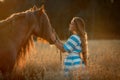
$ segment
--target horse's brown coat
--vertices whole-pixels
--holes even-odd
[[[23,69],[25,65],[25,57],[27,53],[33,45],[33,42],[32,35],[34,35],[38,37],[40,37],[47,40],[48,42],[53,43],[53,42],[50,37],[53,32],[52,29],[49,19],[46,13],[43,8],[38,9],[34,7],[34,8],[28,10],[24,12],[16,13],[7,18],[7,19],[0,21],[0,69],[3,74],[4,78],[8,79],[8,78],[13,80],[15,77],[15,80],[20,79],[21,72]],[[9,73],[9,75],[6,74]]]

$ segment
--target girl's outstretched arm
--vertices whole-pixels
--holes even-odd
[[[58,40],[57,41],[56,39],[55,44],[58,49],[60,49],[61,52],[65,52],[62,41]]]
[[[51,36],[51,38],[53,41],[55,45],[61,52],[65,52],[62,41],[60,40],[58,36],[54,35],[56,34],[54,32]]]

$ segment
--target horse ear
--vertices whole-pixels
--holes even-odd
[[[34,11],[38,9],[36,5],[34,5],[32,9],[32,11]]]
[[[40,7],[40,11],[45,11],[44,4]]]
[[[44,9],[44,3],[41,7],[41,9]]]

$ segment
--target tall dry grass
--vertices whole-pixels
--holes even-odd
[[[90,75],[90,80],[120,80],[120,40],[89,40],[88,45],[89,51],[88,68]],[[54,46],[51,47],[49,44],[44,44],[40,42],[34,42],[35,44],[35,49],[33,50],[31,50],[30,55],[31,56],[27,57],[27,62],[24,74],[26,79],[27,80],[43,80],[41,79],[48,80],[64,80],[63,71],[63,67],[60,60],[60,54],[57,48]],[[63,53],[62,55],[63,59],[64,59],[67,54],[68,53]]]
[[[89,61],[89,70],[91,74],[90,77],[91,75],[91,80],[120,80],[120,41],[118,40],[91,40],[93,41],[89,41],[89,50],[90,54]]]

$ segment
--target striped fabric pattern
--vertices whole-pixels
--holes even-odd
[[[63,46],[65,50],[69,53],[68,56],[67,55],[64,61],[64,68],[65,76],[68,76],[69,75],[69,71],[72,70],[79,68],[81,65],[81,64],[84,65],[84,63],[81,59],[79,55],[80,55],[80,52],[82,52],[81,44],[80,37],[77,35],[71,35],[69,39],[65,42]]]
[[[80,53],[82,49],[81,49],[80,45],[81,45],[80,37],[77,35],[74,35],[70,36],[70,38],[66,41],[68,42],[65,42],[64,46],[63,46],[66,51],[70,53],[73,52]]]

